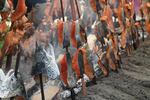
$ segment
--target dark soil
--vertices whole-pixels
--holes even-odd
[[[132,56],[126,56],[122,57],[123,65],[122,63],[122,68],[118,70],[118,73],[114,72],[110,72],[110,73],[108,77],[98,78],[97,80],[97,84],[89,87],[87,89],[87,96],[83,96],[82,93],[79,93],[76,97],[77,100],[150,100],[150,38],[148,38],[143,42],[141,41],[140,47],[136,50],[132,52]],[[26,84],[26,87],[27,89],[33,85],[34,83],[30,75],[31,65],[31,61],[27,62],[25,62],[30,64],[29,65],[28,67],[25,63],[21,63],[20,71],[23,75],[24,77],[25,83],[29,83],[28,82],[31,84]],[[29,80],[31,79],[32,81]]]
[[[101,78],[97,79],[97,85],[92,86],[87,88],[87,96],[82,96],[82,94],[79,94],[77,98],[77,100],[150,100],[150,38],[149,38],[144,42],[141,41],[141,44],[139,48],[135,51],[133,51],[132,56],[128,57],[123,57],[122,62],[123,60],[122,68],[118,70],[120,71],[118,73],[112,72],[110,73],[108,77],[104,78]]]

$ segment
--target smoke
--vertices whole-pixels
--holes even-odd
[[[46,3],[36,4],[32,10],[28,15],[29,20],[30,20],[35,24],[33,24],[35,28],[32,29],[31,33],[32,35],[28,38],[21,42],[21,46],[23,51],[23,55],[31,58],[34,54],[36,46],[35,44],[37,43],[40,45],[44,45],[45,47],[48,43],[52,43],[55,49],[59,48],[58,45],[57,24],[56,26],[57,21],[54,20],[60,20],[62,16],[61,15],[60,3],[59,0],[52,0],[48,3]],[[88,28],[86,28],[87,33],[89,33],[93,32],[94,28],[91,28],[91,26],[94,22],[96,19],[96,15],[92,10],[88,1],[84,0],[79,0],[78,4],[80,12],[82,15],[81,19],[80,19],[78,24],[80,24]],[[68,0],[63,0],[64,12],[66,17],[65,17],[67,21],[65,23],[64,31],[68,38],[68,39],[70,38],[71,26],[71,22],[70,24],[72,17],[70,3],[70,1]],[[59,50],[61,51],[63,49],[59,49],[58,52]],[[57,52],[56,56],[58,54]],[[91,13],[88,12],[90,11]],[[77,29],[76,31],[78,31]],[[57,15],[54,15],[55,14]],[[58,18],[60,19],[57,19]],[[29,32],[30,34],[30,31]]]

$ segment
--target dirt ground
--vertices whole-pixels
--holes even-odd
[[[150,38],[148,38],[143,42],[141,41],[140,47],[135,51],[132,52],[132,56],[128,57],[126,56],[122,57],[122,62],[123,60],[122,68],[118,70],[120,71],[118,73],[114,72],[111,71],[108,77],[102,77],[97,79],[97,84],[93,86],[88,87],[87,90],[87,96],[82,96],[82,93],[79,93],[76,97],[77,100],[150,100]],[[24,78],[29,80],[29,72],[24,70],[30,70],[28,69],[32,67],[27,66],[29,67],[22,66],[24,65],[23,62],[20,69],[22,72],[22,73],[26,77]],[[31,84],[26,85],[27,87],[31,87]]]
[[[112,72],[111,72],[109,76],[105,78],[101,78],[97,79],[97,85],[92,86],[87,88],[87,96],[83,96],[80,94],[78,95],[77,100],[150,100],[150,38],[149,38],[144,42],[141,41],[141,44],[139,48],[135,51],[133,51],[132,56],[128,57],[123,57],[122,62],[123,60],[123,64],[121,70],[120,68],[118,73]]]

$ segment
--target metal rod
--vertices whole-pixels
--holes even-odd
[[[99,21],[101,16],[100,9],[101,11],[101,6],[99,2],[99,0],[95,0],[96,4],[96,9],[98,17],[98,19]]]
[[[44,100],[45,100],[44,90],[43,85],[42,74],[43,73],[39,74],[40,82],[41,94],[41,99]]]
[[[6,71],[9,71],[11,68],[12,59],[12,55],[8,55],[7,58],[6,65],[5,69],[6,67]]]
[[[17,75],[20,63],[21,52],[19,51],[17,55],[16,61],[15,72],[14,74],[17,79]]]
[[[14,97],[11,97],[10,100],[14,100]]]
[[[84,72],[85,74],[84,69],[84,60],[82,51],[80,49],[78,56],[78,62],[80,71],[80,75],[82,83],[82,91],[84,96],[86,96],[87,95],[86,90],[86,85],[84,79]]]
[[[145,41],[144,34],[144,30],[142,26],[142,37],[143,43]]]
[[[61,5],[61,9],[62,13],[63,21],[65,21],[64,16],[63,4],[62,0],[60,0]]]
[[[77,0],[75,0],[76,7],[77,9],[79,19],[81,15],[80,14],[80,13],[78,5]]]
[[[144,26],[143,19],[144,19],[144,15],[142,10],[140,10],[142,18],[141,23],[141,27],[142,33],[142,37],[143,43],[145,39],[144,38],[144,28],[142,26]]]
[[[76,13],[74,5],[74,0],[70,0],[70,2],[72,14],[73,21],[77,20],[76,19]]]
[[[84,34],[85,43],[87,43],[87,37],[85,29],[80,25],[80,32],[81,30]],[[79,9],[77,0],[75,0],[76,7],[77,9],[79,19],[81,17]]]

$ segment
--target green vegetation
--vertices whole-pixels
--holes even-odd
[[[2,48],[4,41],[0,41],[0,48]]]

